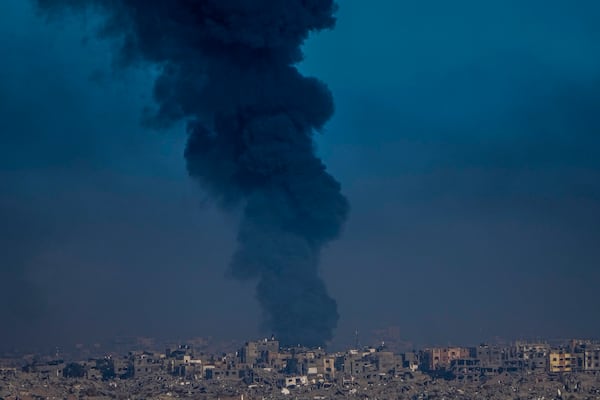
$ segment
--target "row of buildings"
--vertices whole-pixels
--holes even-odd
[[[506,372],[511,373],[537,373],[600,372],[600,342],[588,340],[572,340],[564,343],[552,345],[544,343],[517,342],[509,346],[491,346],[483,344],[477,347],[453,347],[425,349],[421,354],[420,366],[422,370],[433,372],[438,371],[448,372],[451,376],[461,379],[475,379],[480,376],[493,375]]]
[[[211,354],[195,352],[192,346],[185,345],[162,352],[138,351],[122,356],[115,355],[73,363],[67,363],[61,360],[29,364],[23,367],[23,371],[47,378],[71,377],[98,380],[141,378],[158,379],[162,376],[177,376],[189,381],[208,380],[242,382],[249,386],[266,384],[286,388],[310,385],[350,384],[357,382],[373,383],[404,379],[416,373],[426,373],[439,378],[476,381],[487,377],[513,373],[532,374],[541,373],[554,374],[580,372],[600,373],[600,342],[576,340],[558,344],[519,342],[505,346],[480,345],[476,347],[450,347],[428,348],[418,351],[395,354],[383,346],[348,350],[344,352],[328,353],[323,348],[280,348],[279,342],[274,338],[247,343],[235,353]]]

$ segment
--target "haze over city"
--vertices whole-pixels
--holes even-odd
[[[492,1],[364,2],[349,0],[340,3],[335,28],[311,34],[298,70],[325,83],[333,95],[336,113],[315,137],[317,150],[329,173],[338,180],[351,208],[339,239],[324,244],[319,269],[330,296],[337,301],[338,321],[332,344],[352,343],[355,333],[396,326],[402,338],[417,345],[478,342],[492,338],[593,337],[600,331],[598,284],[600,280],[600,123],[598,119],[600,70],[600,5],[592,1]],[[240,340],[271,334],[255,296],[254,284],[233,280],[227,270],[235,250],[240,211],[223,212],[209,191],[188,175],[184,153],[187,137],[183,122],[157,132],[142,122],[153,102],[152,91],[156,68],[117,68],[113,41],[95,35],[102,17],[93,13],[52,15],[37,10],[33,1],[7,0],[0,5],[0,215],[2,230],[0,237],[0,348],[50,346],[107,340],[119,336],[149,336],[167,338],[209,336]]]

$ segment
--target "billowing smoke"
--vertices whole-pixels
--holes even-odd
[[[48,12],[65,7],[80,11],[90,6],[107,14],[107,23],[101,34],[117,36],[122,42],[118,59],[125,64],[147,62],[158,66],[161,71],[153,90],[158,109],[151,119],[156,125],[165,126],[182,119],[186,120],[189,137],[185,155],[189,172],[225,208],[244,207],[238,235],[238,246],[231,263],[231,275],[239,279],[257,281],[257,298],[264,311],[266,325],[286,344],[324,345],[331,338],[338,319],[336,302],[330,297],[318,271],[319,255],[324,245],[338,236],[348,213],[348,205],[338,184],[315,154],[313,134],[321,129],[333,112],[332,96],[326,86],[317,79],[302,76],[294,65],[302,59],[301,46],[310,32],[333,27],[336,5],[332,0],[36,0],[41,9]]]

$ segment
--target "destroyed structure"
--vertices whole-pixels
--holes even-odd
[[[247,343],[236,352],[217,354],[195,352],[192,345],[183,345],[163,351],[133,351],[121,356],[113,355],[81,361],[39,360],[16,366],[14,360],[4,360],[0,373],[0,399],[24,399],[63,398],[67,399],[152,398],[217,398],[256,399],[286,397],[320,399],[355,396],[363,398],[405,398],[416,399],[439,398],[440,390],[452,398],[540,398],[600,399],[600,342],[577,340],[555,344],[517,342],[508,346],[482,345],[475,347],[455,347],[431,348],[399,354],[388,351],[384,345],[329,354],[323,348],[281,348],[275,337]]]

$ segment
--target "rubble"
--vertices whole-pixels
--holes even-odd
[[[296,399],[319,400],[348,398],[361,399],[396,399],[419,400],[470,399],[559,400],[600,399],[600,371],[585,368],[593,365],[597,344],[590,342],[574,342],[562,347],[518,343],[508,348],[438,348],[396,355],[384,348],[351,349],[341,353],[328,353],[323,349],[296,348],[280,349],[277,341],[272,338],[254,342],[249,342],[236,352],[219,354],[194,353],[192,346],[186,345],[164,351],[133,351],[124,356],[108,355],[102,358],[77,361],[26,359],[21,367],[16,367],[14,359],[0,363],[0,400],[55,399],[81,400],[178,399]],[[564,367],[557,374],[556,367],[559,361],[564,365],[565,359],[569,360],[569,373]],[[543,369],[539,356],[546,353],[546,363]]]

